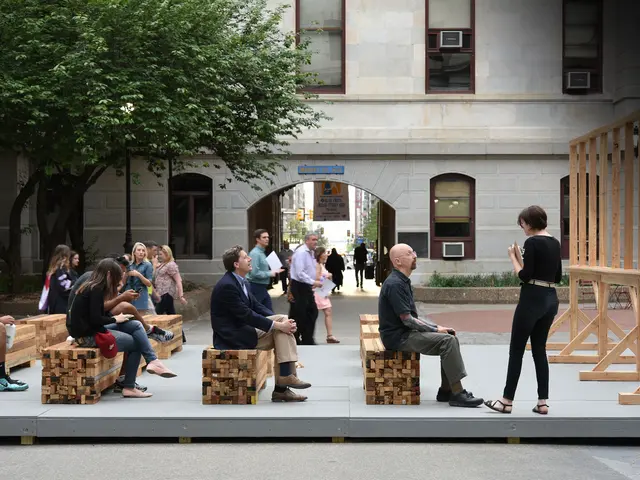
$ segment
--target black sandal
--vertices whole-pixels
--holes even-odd
[[[484,402],[485,406],[497,412],[505,414],[511,414],[512,412],[512,405],[509,405],[505,404],[499,400],[491,401],[492,400],[488,400]],[[503,406],[500,409],[496,407],[497,402]]]
[[[545,407],[549,410],[549,406],[545,403],[546,404],[536,405],[532,410],[532,412],[535,413],[542,415],[544,415],[548,414],[548,410],[545,412],[541,411],[540,408],[541,407]]]

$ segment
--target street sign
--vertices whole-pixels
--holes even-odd
[[[339,175],[344,175],[345,171],[345,167],[337,165],[331,166],[310,165],[312,166],[303,165],[305,166],[298,166],[298,175],[313,175],[322,174],[326,175],[330,174]]]

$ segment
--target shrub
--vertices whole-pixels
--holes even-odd
[[[427,284],[428,287],[441,288],[465,288],[480,287],[484,288],[497,287],[516,287],[520,286],[520,279],[512,272],[508,272],[485,274],[461,275],[442,275],[435,271]],[[568,276],[564,275],[559,285],[564,286],[568,285]]]

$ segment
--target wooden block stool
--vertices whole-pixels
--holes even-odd
[[[182,329],[182,315],[150,315],[143,317],[148,324],[157,326],[163,329],[174,333],[173,339],[167,342],[159,342],[150,338],[152,347],[153,347],[159,359],[166,359],[170,358],[172,354],[182,351],[183,346]]]
[[[13,369],[25,367],[31,367],[35,366],[38,357],[37,348],[36,327],[33,325],[16,325],[16,335],[12,347],[7,352],[5,363],[8,374]]]
[[[361,341],[364,358],[364,384],[366,399],[366,404],[371,405],[375,404],[394,405],[420,405],[420,354],[412,352],[387,351],[378,337],[374,339],[362,339]]]
[[[47,347],[58,344],[65,341],[69,334],[66,327],[66,314],[53,314],[51,315],[39,315],[19,320],[16,320],[16,325],[33,325],[36,329],[36,347],[38,359],[42,359],[42,351]]]
[[[42,389],[41,404],[95,404],[100,400],[102,392],[113,385],[118,377],[122,366],[124,353],[120,352],[112,359],[104,358],[98,348],[86,348],[64,342],[44,349],[42,356]]]
[[[255,350],[216,350],[211,346],[203,350],[202,359],[202,404],[208,405],[215,404],[238,404],[242,405],[257,404],[259,391],[266,387],[266,382],[270,370],[269,365],[273,363],[273,351]]]

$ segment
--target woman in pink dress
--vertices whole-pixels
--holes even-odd
[[[341,343],[332,335],[332,305],[329,297],[322,297],[315,290],[314,297],[318,310],[324,312],[325,320],[325,324],[327,332],[327,343]],[[328,253],[324,247],[317,247],[314,252],[317,263],[316,270],[316,280],[322,282],[327,279],[331,280],[333,275],[326,270],[325,265],[328,257]]]

